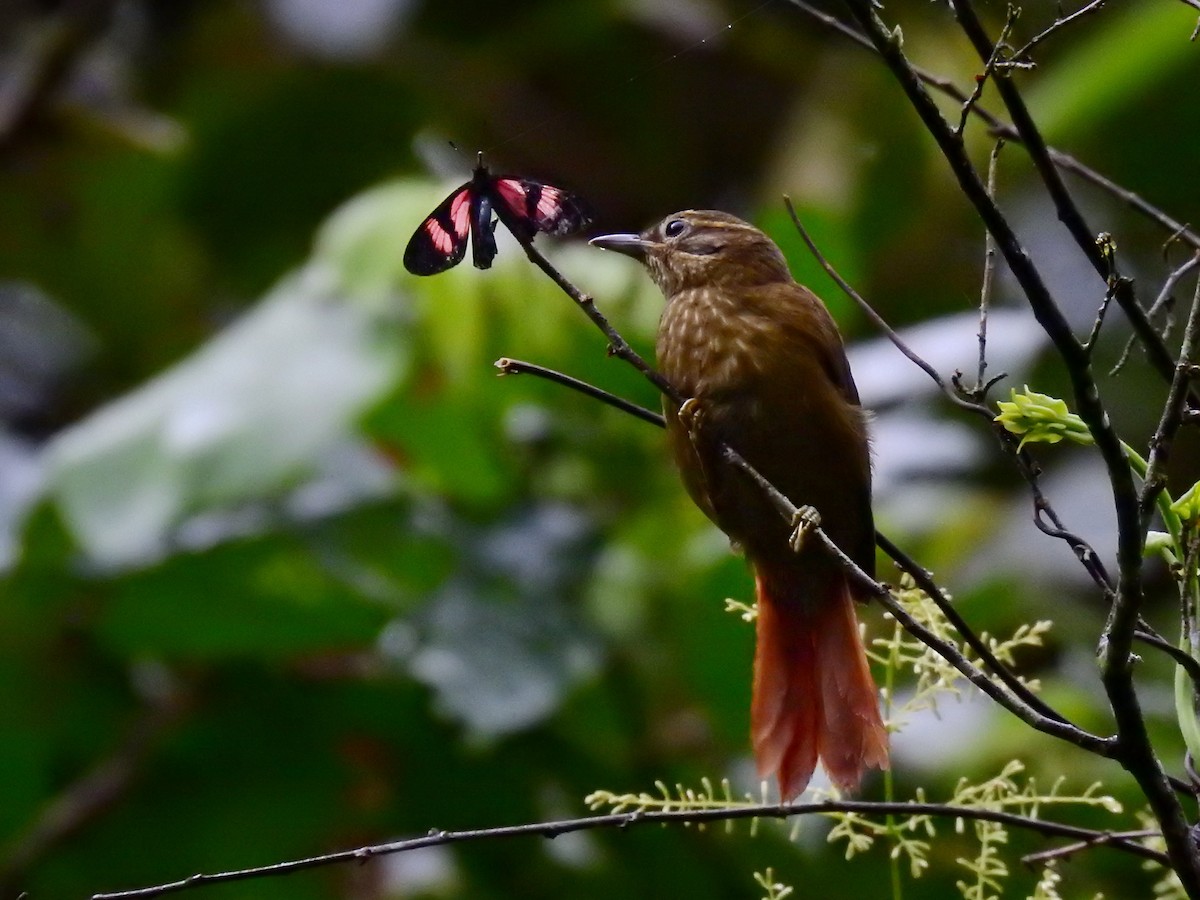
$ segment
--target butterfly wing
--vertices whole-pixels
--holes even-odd
[[[464,256],[471,227],[471,215],[473,182],[468,182],[450,194],[421,224],[411,237],[403,257],[404,266],[412,274],[424,276],[440,273],[458,264]]]
[[[530,240],[538,232],[559,235],[569,234],[585,227],[593,220],[590,211],[581,199],[561,188],[531,179],[509,176],[500,176],[490,180],[489,191],[495,199],[496,211],[504,223],[519,239]]]

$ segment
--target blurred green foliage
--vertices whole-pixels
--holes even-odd
[[[484,148],[494,166],[570,185],[598,208],[597,229],[635,230],[680,207],[722,206],[752,218],[778,238],[798,276],[825,295],[852,342],[871,328],[806,254],[777,198],[790,193],[827,257],[897,326],[975,308],[983,235],[898,91],[872,57],[784,3],[463,2],[186,4],[119,2],[30,120],[0,144],[0,331],[26,354],[2,364],[4,572],[0,625],[0,897],[68,898],[426,833],[582,815],[585,794],[726,776],[755,790],[746,750],[752,631],[721,605],[752,592],[742,565],[679,490],[655,429],[541,380],[494,375],[498,356],[529,358],[654,407],[653,389],[606,355],[603,339],[508,240],[494,267],[416,280],[399,266],[405,240]],[[795,844],[781,831],[646,829],[481,844],[202,890],[209,897],[759,897],[752,873],[768,866],[800,896],[885,896],[892,879],[883,849],[845,863],[812,825]],[[1104,615],[1070,553],[1029,525],[1027,493],[989,443],[947,470],[897,474],[880,502],[880,524],[952,587],[967,619],[996,634],[1048,613],[1061,622],[1044,654],[1023,660],[1056,706],[1100,733],[1112,728],[1089,657]],[[1196,113],[1176,88],[1196,76],[1191,13],[1180,3],[1088,15],[1039,47],[1035,72],[1014,72],[1053,140],[1183,220],[1194,220]],[[1065,774],[1080,788],[1097,778],[1130,806],[1138,800],[1121,772],[973,704],[952,704],[897,741],[896,793],[945,796],[959,777],[985,777],[1017,755],[1045,782]],[[1083,276],[1018,147],[1002,156],[1000,195],[1078,328],[1088,325],[1104,286]],[[547,241],[552,257],[642,352],[650,354],[660,299],[630,261]],[[895,5],[911,57],[967,86],[979,66],[941,4]],[[1166,236],[1093,187],[1074,185],[1097,227],[1112,232],[1148,300],[1169,268],[1156,249]],[[14,85],[72,4],[26,4],[6,13],[1,76]],[[1063,868],[1073,895],[1145,896],[1138,863],[1100,849]],[[1127,441],[1143,443],[1163,388],[1135,362],[1109,389]],[[1182,753],[1171,727],[1169,666],[1149,656],[1141,681],[1164,759]],[[951,835],[935,846],[932,873],[903,889],[909,898],[951,896],[968,840]],[[1110,538],[1069,487],[1084,450],[1056,452],[1064,492],[1054,496],[1103,550]],[[1058,397],[1063,373],[1046,357],[1019,378]],[[1051,2],[1028,2],[1017,31],[1027,39],[1054,20]],[[1125,334],[1115,316],[1100,355],[1115,363]],[[1163,579],[1152,612],[1170,634],[1170,587]],[[967,136],[982,165],[991,141],[976,124]],[[1177,478],[1195,480],[1197,454],[1184,447]],[[1015,288],[1000,277],[996,305],[1019,308]],[[954,422],[951,411],[916,397],[912,406]],[[1046,844],[1015,834],[1012,858]],[[1032,890],[1033,873],[1015,873],[1013,897]],[[1103,829],[1114,823],[1095,810],[1074,820]]]

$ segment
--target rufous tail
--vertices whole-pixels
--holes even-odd
[[[775,572],[756,564],[758,613],[752,708],[752,740],[760,777],[776,774],[783,800],[792,800],[807,787],[819,758],[833,783],[844,793],[855,791],[866,768],[888,768],[888,739],[879,711],[877,690],[872,678],[858,628],[852,596],[844,577],[836,577],[822,589],[823,596],[805,596],[795,570]]]

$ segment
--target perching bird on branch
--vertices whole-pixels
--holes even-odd
[[[871,504],[871,471],[866,422],[835,323],[818,297],[792,278],[781,251],[767,235],[742,220],[722,212],[689,210],[672,215],[642,234],[613,234],[595,238],[591,243],[641,260],[667,300],[657,336],[658,368],[687,403],[663,399],[669,445],[691,498],[744,552],[755,573],[758,611],[752,707],[752,739],[760,775],[775,774],[785,801],[803,792],[819,759],[839,790],[854,791],[866,769],[888,767],[887,738],[854,609],[854,600],[863,599],[838,562],[811,540],[794,553],[789,540],[793,530],[750,476],[721,458],[723,444],[736,451],[795,505],[815,507],[825,532],[864,572],[874,573],[874,531]]]

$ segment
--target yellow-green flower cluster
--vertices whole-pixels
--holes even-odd
[[[1025,385],[1020,393],[1014,388],[1011,393],[1011,401],[998,401],[1000,412],[995,418],[1008,432],[1022,436],[1020,447],[1030,442],[1057,443],[1065,439],[1081,444],[1089,445],[1093,443],[1093,437],[1080,417],[1070,412],[1065,401],[1032,391]]]

